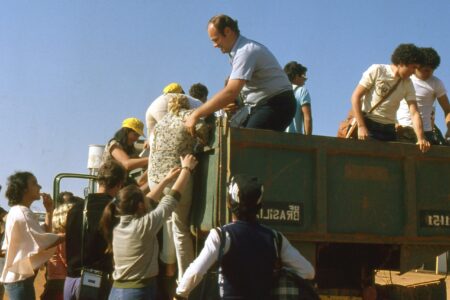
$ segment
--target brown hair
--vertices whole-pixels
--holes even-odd
[[[11,207],[21,203],[28,187],[28,180],[33,177],[36,177],[32,173],[28,172],[17,172],[12,175],[8,177],[7,188],[5,194],[8,200],[8,205]]]
[[[118,215],[134,215],[138,211],[139,203],[144,203],[144,196],[141,190],[135,185],[130,185],[120,190],[116,198],[107,205],[104,210],[100,221],[100,225],[101,231],[104,237],[108,244],[107,250],[106,251],[107,253],[112,252],[113,230],[115,226],[119,223]]]
[[[111,159],[102,164],[99,169],[98,176],[98,180],[99,184],[103,186],[107,189],[115,188],[118,184],[124,183],[125,179],[126,179],[127,173],[123,165],[119,162]]]
[[[216,29],[218,30],[221,35],[224,35],[224,31],[226,27],[228,27],[239,36],[240,32],[238,25],[238,21],[233,19],[227,15],[221,14],[213,17],[209,20],[208,24],[213,24]]]

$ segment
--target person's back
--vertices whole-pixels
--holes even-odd
[[[88,195],[88,224],[85,236],[83,249],[84,249],[83,263],[81,262],[82,240],[82,232],[83,214],[84,202],[77,203],[69,212],[67,218],[66,247],[67,265],[67,275],[70,277],[81,277],[81,269],[83,266],[100,270],[108,273],[112,273],[112,256],[104,254],[107,248],[107,244],[99,230],[99,221],[106,206],[112,199],[108,194],[92,194]]]
[[[229,235],[230,241],[230,248],[224,256],[221,263],[223,279],[223,295],[222,299],[269,299],[271,286],[272,286],[273,274],[276,258],[276,251],[274,243],[274,234],[272,230],[262,226],[256,222],[236,221],[221,228]]]
[[[232,214],[232,223],[221,227],[222,233],[217,229],[211,230],[199,255],[186,271],[177,288],[175,299],[187,299],[190,293],[200,282],[208,270],[218,260],[221,267],[219,278],[220,295],[221,299],[259,300],[272,299],[271,293],[275,281],[276,263],[280,263],[284,267],[288,268],[299,277],[306,279],[312,279],[315,273],[313,267],[289,242],[281,233],[281,245],[277,256],[278,242],[276,236],[279,236],[271,229],[260,225],[257,220],[257,214],[262,204],[264,188],[257,178],[243,174],[238,174],[232,177],[229,184],[227,202]]]

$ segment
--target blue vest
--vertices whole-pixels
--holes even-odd
[[[230,250],[223,256],[221,265],[223,280],[223,294],[222,299],[234,299],[259,300],[270,299],[270,291],[272,284],[273,272],[276,259],[276,251],[274,241],[274,234],[271,229],[264,227],[257,223],[253,223],[241,221],[239,221],[226,225],[222,228],[229,234],[231,241]]]

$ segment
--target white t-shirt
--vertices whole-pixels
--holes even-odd
[[[418,108],[422,119],[424,131],[432,131],[431,119],[431,115],[435,99],[441,97],[446,94],[446,90],[444,85],[441,80],[434,76],[432,76],[425,81],[418,78],[414,75],[412,75],[411,78],[415,89]],[[407,103],[403,100],[400,104],[399,108],[397,112],[397,119],[399,124],[403,126],[407,126],[412,127],[413,125],[409,111]]]
[[[57,248],[55,247],[45,250],[47,248],[58,240],[58,235],[51,233],[46,233],[39,224],[37,217],[27,206],[15,205],[10,210],[6,218],[5,238],[2,246],[2,250],[6,250],[5,265],[1,276],[0,281],[6,283],[10,283],[24,280],[35,275],[33,271],[37,269],[51,258]]]
[[[387,94],[399,79],[395,77],[390,65],[374,64],[365,71],[359,83],[362,86],[368,90],[362,98],[362,111],[367,112]],[[398,109],[400,101],[405,98],[408,101],[415,101],[416,97],[414,87],[410,78],[402,80],[396,88],[387,99],[370,114],[367,117],[372,120],[384,124],[394,124],[396,121],[396,113]]]

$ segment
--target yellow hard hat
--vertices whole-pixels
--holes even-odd
[[[184,93],[184,91],[179,83],[174,82],[169,84],[163,89],[163,93],[165,94],[170,93]]]
[[[123,121],[122,124],[122,128],[129,128],[133,130],[139,134],[140,136],[144,136],[143,130],[144,126],[143,122],[136,118],[132,117],[133,118],[128,118]]]

